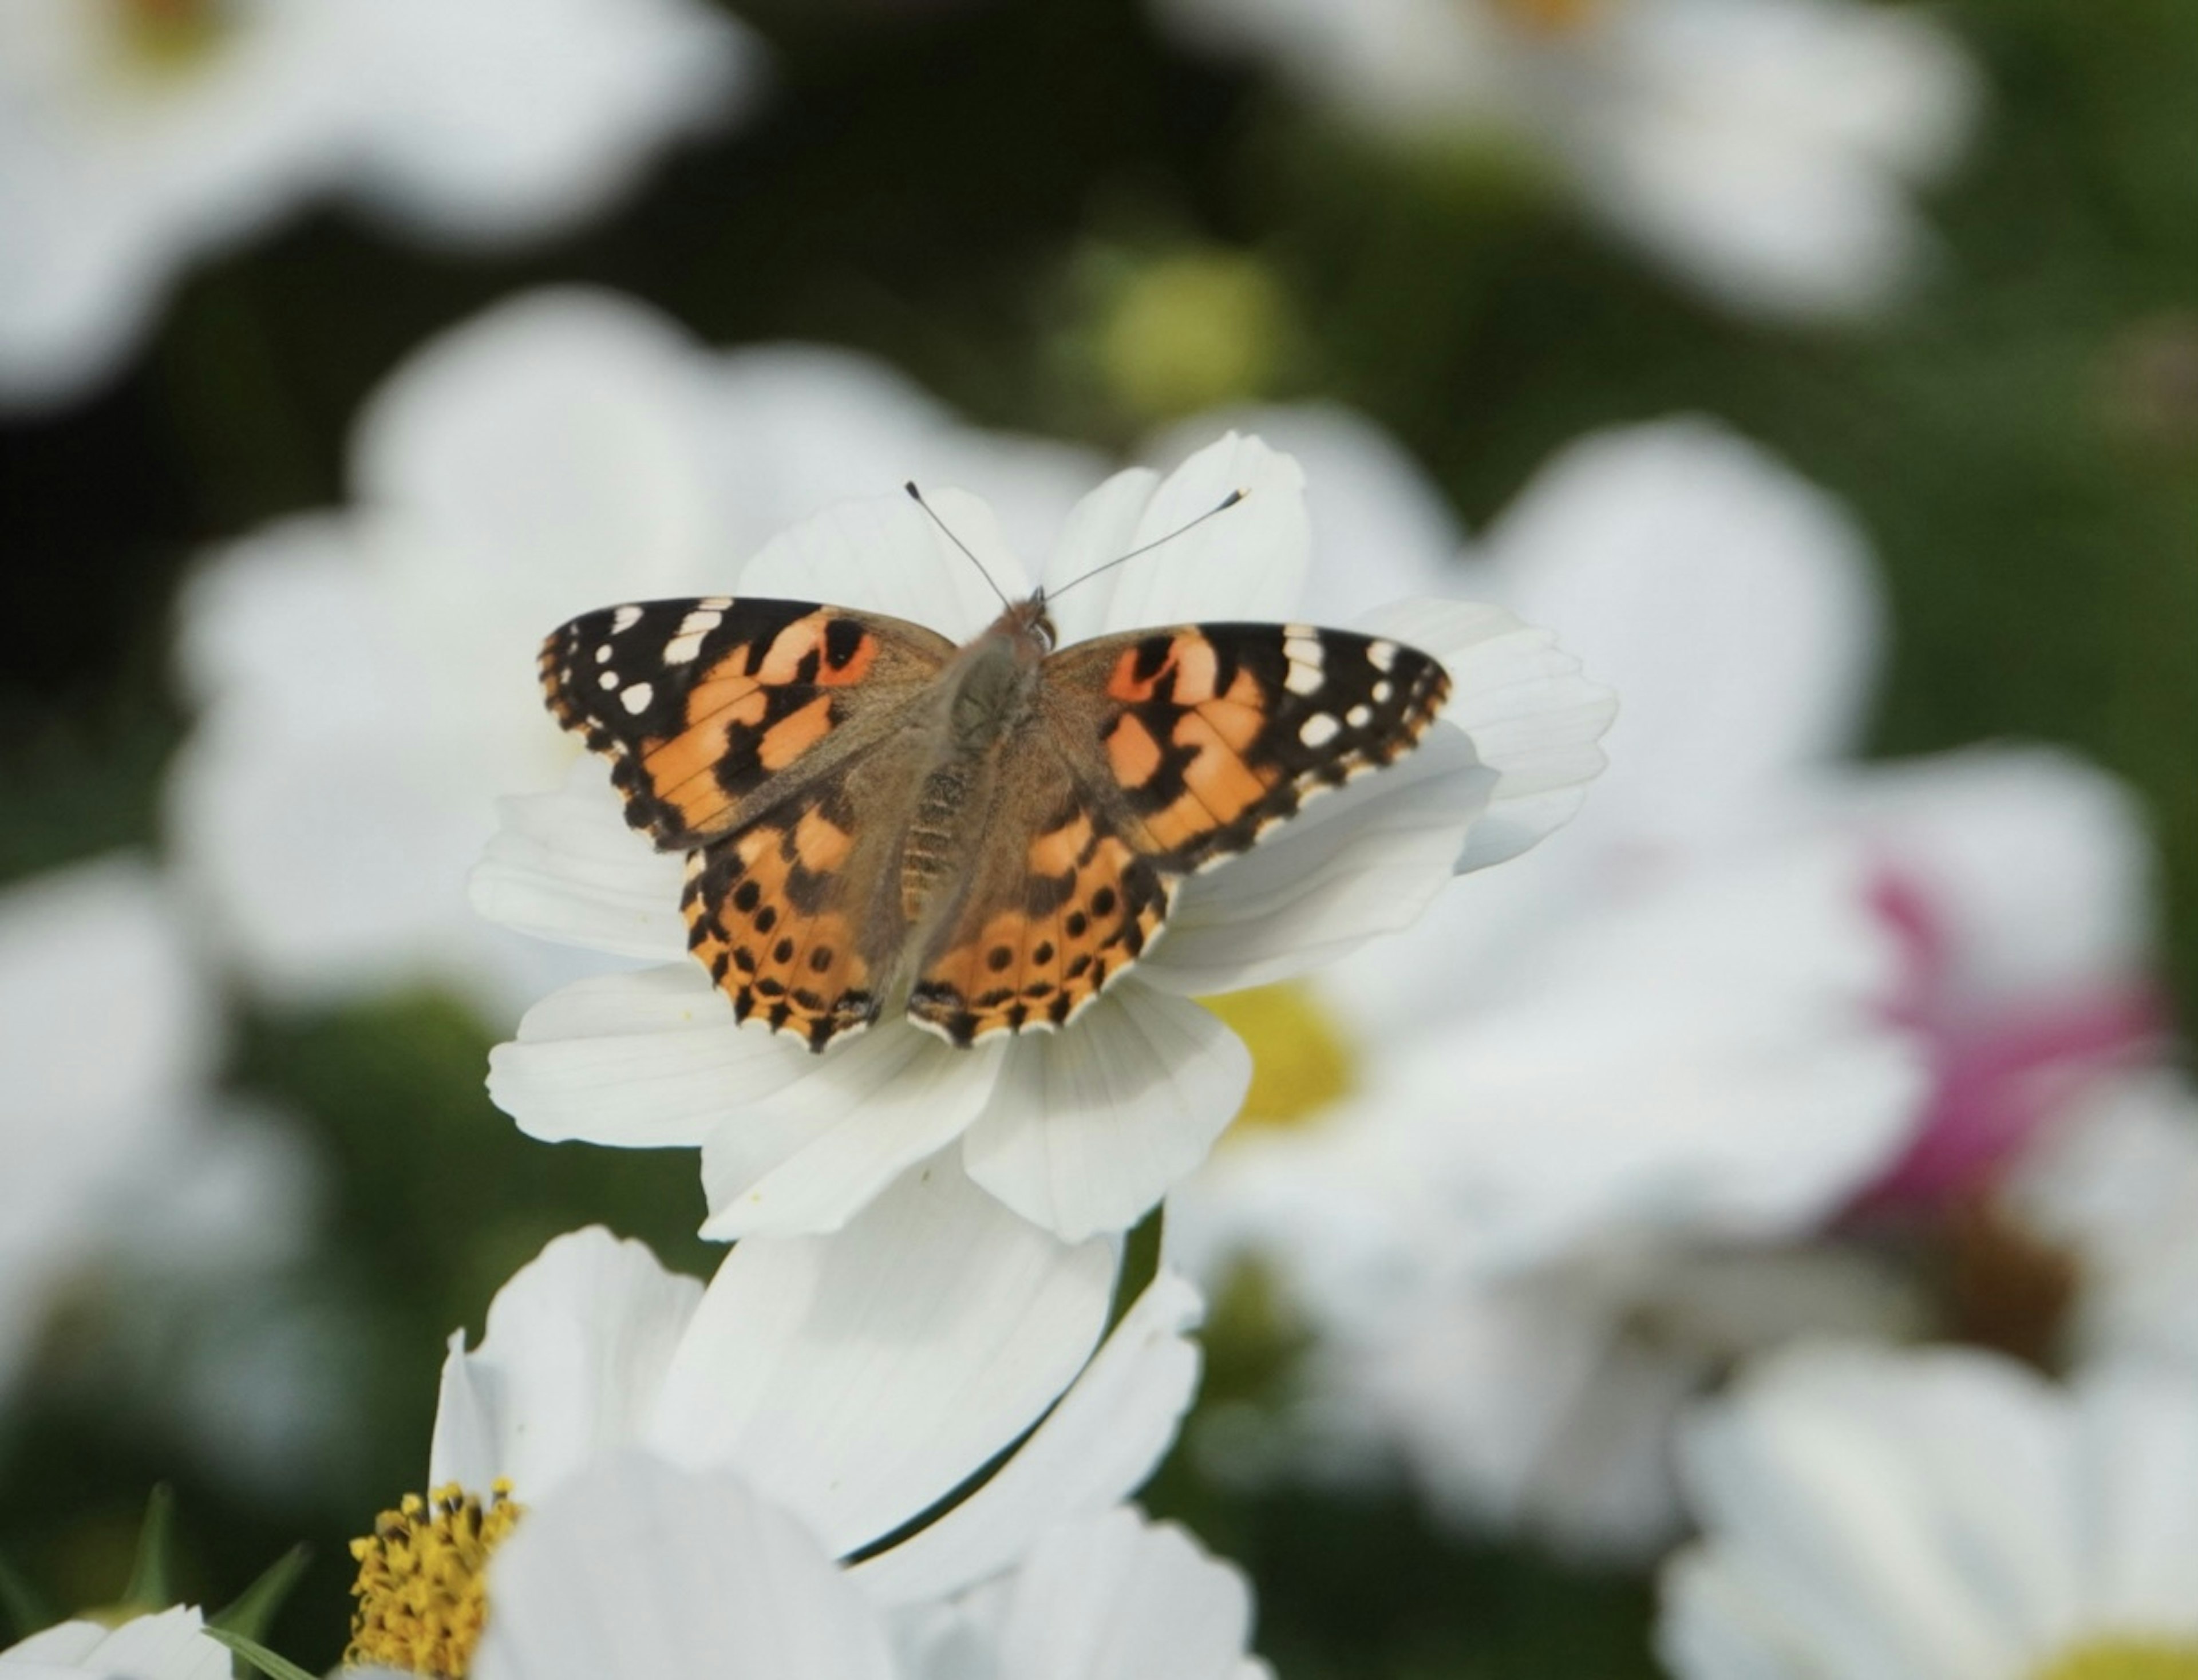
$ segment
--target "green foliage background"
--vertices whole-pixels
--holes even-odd
[[[762,120],[674,159],[615,219],[555,248],[487,264],[435,259],[327,212],[192,276],[153,345],[116,388],[58,419],[0,430],[0,880],[157,835],[157,777],[182,729],[165,652],[172,590],[194,548],[285,512],[340,501],[346,429],[363,396],[427,335],[530,283],[591,280],[653,299],[712,342],[805,337],[876,352],[982,422],[1126,444],[1144,421],[1112,400],[1090,352],[1109,271],[1188,247],[1253,259],[1277,288],[1282,346],[1263,395],[1338,397],[1401,436],[1474,523],[1490,516],[1551,450],[1589,427],[1694,409],[1726,418],[1851,503],[1881,549],[1896,623],[1875,745],[1904,753],[2010,735],[2068,743],[2130,778],[2150,804],[2163,849],[2170,975],[2186,993],[2198,974],[2198,14],[2188,0],[1959,0],[1941,9],[1982,61],[1993,98],[1970,165],[1931,206],[1947,245],[1944,269],[1911,308],[1866,331],[1771,331],[1710,312],[1608,244],[1508,159],[1404,165],[1242,73],[1173,52],[1128,0],[893,8],[757,0],[740,9],[776,46],[780,91]],[[0,1553],[63,1607],[113,1595],[148,1485],[177,1482],[193,1595],[218,1602],[300,1536],[317,1556],[273,1642],[312,1665],[334,1660],[345,1614],[345,1538],[421,1477],[441,1344],[550,1234],[593,1219],[650,1239],[675,1264],[706,1268],[692,1160],[526,1143],[480,1092],[488,1032],[450,1000],[419,994],[334,1014],[248,1020],[229,1078],[305,1118],[334,1171],[323,1248],[291,1287],[347,1328],[340,1381],[357,1414],[294,1485],[247,1492],[196,1468],[168,1421],[158,1369],[119,1369],[82,1330],[113,1306],[90,1290],[55,1332],[44,1386],[0,1429]],[[1647,1672],[1648,1584],[1439,1535],[1405,1499],[1230,1492],[1178,1462],[1154,1493],[1259,1578],[1265,1648],[1288,1680],[1361,1676],[1613,1680]],[[1224,1317],[1215,1379],[1255,1391],[1270,1376]]]

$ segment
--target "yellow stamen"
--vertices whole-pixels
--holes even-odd
[[[382,1512],[371,1536],[352,1541],[351,1549],[360,1567],[352,1593],[358,1601],[345,1660],[348,1665],[383,1665],[437,1680],[463,1680],[486,1618],[485,1572],[489,1558],[524,1512],[511,1498],[509,1483],[497,1481],[486,1504],[453,1484],[433,1491],[427,1499],[408,1493],[397,1510]]]
[[[159,72],[181,67],[198,60],[214,46],[224,30],[221,0],[109,0],[125,55],[136,67]]]
[[[2032,1680],[2198,1680],[2198,1640],[2189,1637],[2118,1636],[2092,1640],[2069,1650],[2035,1672]]]
[[[1253,1078],[1236,1124],[1239,1127],[1300,1127],[1312,1122],[1351,1095],[1358,1084],[1351,1046],[1306,986],[1296,982],[1285,982],[1202,1001],[1245,1041],[1253,1055]]]
[[[1498,14],[1508,22],[1526,32],[1544,38],[1557,38],[1582,32],[1595,22],[1605,0],[1491,0]]]

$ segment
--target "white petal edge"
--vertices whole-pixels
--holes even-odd
[[[1252,1073],[1250,1053],[1226,1026],[1199,1005],[1140,985],[1132,977],[1099,998],[1070,1026],[1057,1032],[1022,1037],[1007,1047],[991,1099],[964,1134],[961,1155],[970,1177],[1015,1212],[1069,1241],[1133,1225],[1180,1178],[1199,1165],[1240,1107]]]
[[[738,1465],[768,1494],[809,1519],[834,1552],[847,1552],[893,1531],[944,1496],[1029,1427],[1084,1367],[1104,1327],[1117,1265],[1117,1245],[1102,1240],[1070,1247],[1014,1216],[968,1183],[948,1159],[910,1172],[833,1237],[751,1238],[735,1247],[708,1289],[670,1370],[648,1428],[648,1445],[681,1463]]]
[[[638,1454],[602,1462],[530,1514],[497,1552],[487,1580],[491,1612],[472,1671],[477,1680],[661,1680],[661,1677],[712,1675],[731,1680],[893,1680],[894,1671],[880,1619],[805,1526],[730,1472],[687,1474]]]
[[[177,1607],[131,1619],[113,1628],[87,1621],[68,1621],[45,1630],[0,1653],[0,1671],[16,1680],[109,1680],[122,1675],[131,1680],[228,1680],[232,1659],[227,1650],[203,1635],[201,1613],[194,1607]]]
[[[1196,1388],[1201,1358],[1189,1334],[1203,1317],[1203,1301],[1187,1279],[1164,1268],[1124,1316],[1100,1351],[1020,1450],[990,1480],[939,1520],[881,1555],[855,1566],[852,1575],[876,1601],[890,1606],[907,1605],[958,1591],[1009,1567],[1053,1525],[1119,1504],[1151,1474],[1172,1445]]]
[[[564,787],[555,792],[505,797],[497,800],[498,826],[468,879],[468,895],[474,911],[491,921],[537,938],[619,956],[670,962],[687,956],[686,925],[679,906],[684,872],[681,857],[655,852],[647,839],[625,824],[603,761],[592,756],[576,763]]]
[[[428,1486],[454,1483],[484,1494],[498,1478],[509,1479],[517,1498],[532,1505],[605,1452],[635,1443],[680,1340],[704,1293],[700,1281],[666,1271],[646,1246],[592,1226],[555,1239],[498,1290],[490,1306],[481,1345],[468,1351],[462,1331],[452,1336],[445,1367],[431,1450]]]

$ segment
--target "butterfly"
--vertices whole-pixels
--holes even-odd
[[[610,761],[628,822],[664,850],[688,853],[682,904],[691,951],[729,995],[737,1020],[759,1018],[820,1050],[893,1007],[954,1044],[1064,1026],[1135,962],[1165,925],[1177,887],[1189,875],[1246,850],[1315,793],[1398,758],[1417,743],[1448,696],[1449,677],[1431,656],[1391,639],[1295,624],[1209,623],[1109,634],[1058,648],[1044,591],[1015,602],[967,645],[898,618],[813,602],[721,596],[619,605],[577,616],[546,637],[538,663],[550,711]]]

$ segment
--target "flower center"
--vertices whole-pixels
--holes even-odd
[[[1253,1078],[1236,1123],[1236,1127],[1300,1128],[1311,1123],[1348,1096],[1358,1085],[1352,1047],[1306,986],[1299,982],[1285,982],[1201,1001],[1245,1041],[1253,1057]]]
[[[438,1680],[463,1680],[485,1623],[485,1571],[490,1557],[524,1513],[510,1498],[508,1482],[495,1483],[486,1503],[451,1484],[425,1498],[408,1493],[397,1509],[379,1515],[372,1536],[352,1541],[351,1549],[360,1567],[352,1593],[358,1600],[345,1660],[349,1665],[384,1665]]]
[[[1264,394],[1283,358],[1288,333],[1288,302],[1277,280],[1254,258],[1221,250],[1195,250],[1148,261],[1119,279],[1099,332],[1097,350],[1101,375],[1114,400],[1140,420],[1169,418]]]
[[[2103,1638],[2085,1642],[2063,1654],[2037,1671],[2032,1680],[2198,1680],[2198,1642],[2186,1638],[2127,1636]]]
[[[160,73],[186,67],[204,57],[216,44],[224,30],[223,0],[109,0],[123,55],[133,68]]]
[[[1578,35],[1591,26],[1602,9],[1606,0],[1488,0],[1502,20],[1525,33],[1547,38]]]

